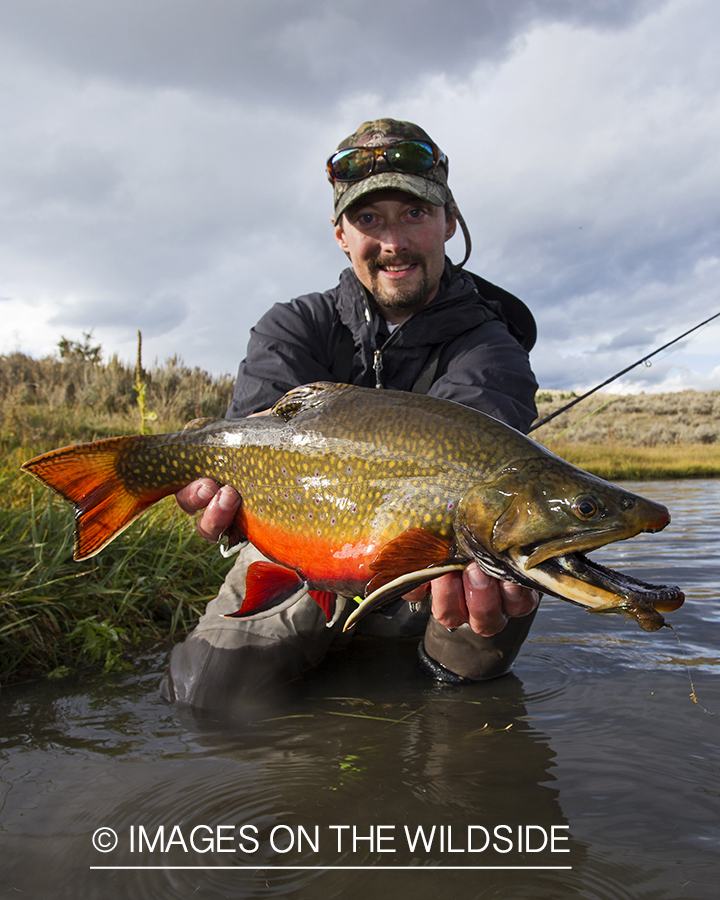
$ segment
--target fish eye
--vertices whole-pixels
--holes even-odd
[[[575,498],[572,505],[572,510],[577,517],[583,520],[588,521],[596,517],[600,510],[600,504],[597,498],[589,494],[582,494]]]

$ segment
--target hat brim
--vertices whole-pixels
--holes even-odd
[[[430,180],[426,177],[416,175],[394,172],[382,172],[359,181],[349,184],[337,200],[335,207],[335,222],[337,223],[344,212],[359,199],[365,195],[383,189],[393,189],[408,193],[436,206],[444,206],[449,198],[447,188],[442,184]],[[336,182],[336,187],[342,184]]]

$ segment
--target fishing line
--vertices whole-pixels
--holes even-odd
[[[570,424],[562,431],[547,440],[546,443],[549,444],[556,441],[568,432],[596,414],[615,400],[635,381],[644,373],[640,372],[625,385],[614,395],[608,398],[605,402],[575,422]],[[653,364],[646,361],[645,365],[650,368]]]
[[[564,430],[550,438],[545,443],[549,444],[557,440],[571,430],[596,414],[615,400],[637,380],[645,373],[641,370],[615,394],[611,396],[602,404],[576,421],[567,426]],[[675,348],[661,358],[660,362],[667,358],[681,348]],[[645,368],[651,368],[653,363],[646,359],[644,363]],[[564,412],[565,407],[557,412]]]
[[[531,426],[528,433],[533,431],[550,421],[563,412],[569,409],[608,384],[630,371],[637,366],[643,363],[663,350],[671,346],[679,341],[683,338],[707,324],[720,316],[719,311],[697,325],[638,360],[583,394]]]
[[[666,622],[663,625],[671,630],[675,636],[678,642],[682,656],[684,657],[684,666],[690,682],[691,690],[690,697],[695,704],[704,712],[712,716],[716,714],[703,706],[698,699],[692,677],[690,673],[688,658],[683,645],[680,640],[679,635],[673,626]]]

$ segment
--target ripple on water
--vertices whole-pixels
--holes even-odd
[[[285,706],[248,712],[241,721],[201,720],[158,702],[156,684],[163,663],[120,679],[12,688],[0,695],[3,751],[0,785],[3,796],[3,885],[36,898],[230,898],[279,897],[326,900],[381,893],[416,900],[438,896],[618,900],[716,897],[712,865],[717,865],[718,721],[692,704],[682,650],[670,630],[648,635],[621,617],[597,617],[562,602],[545,600],[512,676],[480,685],[445,688],[427,683],[415,670],[414,648],[353,650],[318,671]],[[570,827],[572,871],[487,873],[306,873],[273,871],[97,873],[88,868],[99,861],[89,844],[93,830],[105,824],[125,833],[142,823],[151,834],[161,826],[227,823],[253,823],[264,837],[277,823],[454,824],[506,821]],[[719,571],[715,556],[720,484],[662,485],[636,485],[638,492],[668,503],[674,520],[667,532],[604,548],[600,561],[642,573],[641,578],[679,584],[689,594],[685,606],[669,617],[681,639],[702,703],[720,708],[717,629]],[[173,853],[162,862],[224,864],[223,854]],[[288,859],[263,841],[263,852],[231,861],[281,864]],[[365,852],[331,862],[377,862]],[[442,862],[438,853],[417,861]],[[135,862],[127,852],[120,862]]]

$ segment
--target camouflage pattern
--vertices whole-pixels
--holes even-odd
[[[371,175],[357,182],[333,182],[334,192],[335,218],[336,223],[347,208],[365,194],[382,189],[396,189],[413,195],[436,206],[441,206],[454,199],[447,183],[447,166],[440,164],[424,173],[406,174],[393,171],[383,158],[376,160],[375,169]],[[436,144],[423,129],[412,123],[385,118],[363,123],[354,134],[342,141],[337,147],[338,151],[358,147],[378,147],[392,144],[402,140],[419,140]]]

